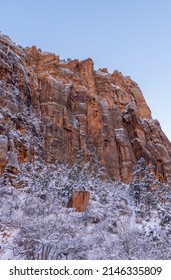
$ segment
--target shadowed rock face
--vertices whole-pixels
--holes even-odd
[[[157,178],[171,184],[171,145],[161,129],[158,121],[152,119],[150,111],[139,87],[130,77],[124,77],[118,70],[110,74],[104,69],[94,70],[92,59],[87,59],[82,61],[74,60],[67,62],[61,62],[58,56],[40,51],[35,47],[25,49],[18,47],[6,36],[0,36],[0,171],[2,175],[6,171],[13,173],[20,169],[20,163],[25,162],[30,163],[41,158],[47,162],[52,163],[57,160],[64,162],[74,163],[79,150],[84,150],[84,162],[89,161],[93,167],[94,159],[98,160],[106,169],[107,175],[113,180],[121,180],[128,183],[132,178],[132,170],[138,160],[142,157],[154,165]]]

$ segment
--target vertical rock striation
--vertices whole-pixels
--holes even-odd
[[[21,162],[31,163],[42,158],[49,163],[57,161],[74,163],[79,150],[84,150],[84,162],[90,161],[92,167],[96,158],[106,169],[107,175],[113,180],[121,180],[128,183],[132,178],[132,169],[140,158],[144,157],[146,161],[153,164],[157,178],[161,181],[171,184],[171,145],[167,138],[162,131],[159,122],[152,119],[150,110],[137,84],[128,77],[124,77],[120,72],[115,71],[111,74],[105,69],[94,70],[93,62],[89,58],[83,61],[73,60],[63,63],[55,54],[43,53],[35,47],[25,49],[17,46],[6,36],[0,36],[0,169],[1,175],[7,172],[15,174],[19,171]]]

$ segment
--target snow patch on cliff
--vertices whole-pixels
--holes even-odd
[[[124,139],[125,139],[126,135],[126,133],[125,129],[121,128],[117,129],[115,129],[115,133],[116,139],[120,141]]]

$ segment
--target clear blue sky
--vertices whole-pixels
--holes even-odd
[[[120,71],[125,75],[130,75],[132,79],[138,83],[142,90],[146,100],[152,111],[153,118],[157,118],[160,122],[163,130],[171,141],[171,31],[171,0],[0,0],[0,7],[1,11],[0,20],[0,29],[3,34],[10,36],[13,41],[22,46],[30,46],[35,45],[45,51],[49,51],[58,54],[62,58],[74,58],[83,59],[90,57],[94,60],[95,68],[107,67],[110,73],[116,69]]]

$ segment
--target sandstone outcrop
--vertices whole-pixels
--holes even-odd
[[[77,211],[79,212],[83,212],[87,209],[89,202],[90,197],[90,193],[87,191],[76,191],[78,192],[74,192],[72,196],[70,198],[67,204],[67,208],[73,208]]]
[[[132,178],[132,169],[140,158],[144,157],[146,161],[154,165],[156,177],[160,180],[171,184],[171,145],[167,138],[162,131],[159,122],[152,119],[150,110],[137,84],[128,77],[124,77],[120,72],[115,71],[111,74],[105,69],[94,70],[93,61],[89,58],[82,61],[74,60],[63,62],[56,55],[42,52],[35,47],[25,49],[16,45],[6,36],[0,36],[0,171],[2,176],[7,172],[14,174],[20,171],[20,166],[24,161],[28,164],[41,158],[50,163],[57,161],[74,163],[79,150],[84,150],[84,162],[90,162],[92,167],[95,158],[105,167],[107,176],[114,180],[121,180],[128,183]]]

